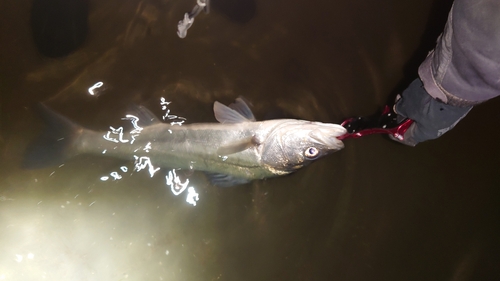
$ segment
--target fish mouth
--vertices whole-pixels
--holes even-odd
[[[342,141],[338,139],[338,137],[347,133],[346,129],[343,126],[335,124],[329,124],[321,123],[320,128],[313,130],[309,135],[314,141],[318,143],[326,146],[333,150],[339,150],[344,148],[344,145]]]

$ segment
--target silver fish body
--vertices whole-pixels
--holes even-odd
[[[145,124],[139,136],[134,139],[133,143],[115,143],[104,139],[105,133],[81,128],[75,131],[65,149],[67,155],[88,154],[102,155],[123,159],[145,156],[149,157],[153,165],[171,168],[196,170],[224,176],[214,183],[218,185],[227,185],[289,174],[319,158],[344,147],[342,142],[336,138],[345,133],[345,129],[340,125],[291,119],[280,119],[256,122],[249,108],[241,98],[228,107],[216,102],[214,108],[216,118],[220,123],[198,123],[179,126],[158,122],[147,109],[140,107],[140,115],[147,116],[148,124]]]

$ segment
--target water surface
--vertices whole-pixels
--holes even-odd
[[[168,99],[172,113],[187,118],[187,122],[215,122],[211,109],[215,99],[227,104],[240,95],[251,101],[257,119],[279,116],[338,123],[347,117],[370,114],[381,108],[393,94],[416,76],[416,65],[422,60],[442,28],[450,3],[423,1],[336,2],[319,0],[305,2],[245,0],[239,5],[218,1],[209,15],[199,14],[185,39],[177,38],[176,24],[195,4],[188,1],[90,1],[88,20],[89,32],[82,46],[66,57],[53,59],[42,56],[34,45],[29,24],[30,0],[0,3],[0,80],[1,101],[0,223],[0,280],[432,280],[499,280],[500,193],[498,113],[498,99],[477,107],[457,127],[438,140],[410,148],[392,142],[380,135],[345,141],[346,148],[289,176],[260,181],[228,189],[211,186],[201,172],[187,175],[200,197],[195,207],[185,201],[186,193],[175,196],[165,182],[166,168],[151,177],[147,172],[131,172],[134,163],[94,156],[79,156],[58,166],[35,170],[20,169],[23,151],[44,127],[33,107],[39,101],[88,128],[104,131],[123,124],[122,118],[131,104],[141,104],[161,116],[160,97]],[[92,97],[87,89],[101,80],[103,84]],[[120,172],[122,179],[101,181],[112,172]],[[121,166],[129,167],[128,172],[120,171]]]

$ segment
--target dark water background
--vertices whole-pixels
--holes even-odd
[[[0,1],[0,149],[0,280],[220,280],[500,280],[500,168],[498,99],[476,107],[457,127],[438,140],[410,148],[392,142],[380,135],[345,141],[346,148],[291,175],[226,189],[211,186],[202,174],[194,173],[190,178],[201,197],[196,207],[171,193],[162,174],[151,178],[145,173],[123,173],[123,180],[101,182],[100,177],[131,163],[94,156],[79,156],[61,166],[29,171],[19,168],[24,150],[43,127],[32,106],[40,101],[88,128],[106,131],[110,125],[119,126],[129,104],[142,104],[160,115],[159,97],[172,101],[169,109],[192,122],[215,122],[211,109],[215,99],[227,104],[240,95],[251,101],[258,120],[277,113],[302,119],[339,123],[346,117],[372,114],[416,76],[416,67],[432,47],[445,22],[451,1],[254,1],[215,1],[211,14],[198,16],[185,39],[176,37],[176,23],[194,6],[194,0],[89,1],[88,34],[82,46],[65,58],[47,59],[36,50],[30,27],[31,0]],[[87,89],[98,81],[104,81],[98,97],[88,95]]]

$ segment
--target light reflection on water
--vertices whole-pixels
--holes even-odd
[[[82,156],[66,161],[64,165],[35,170],[20,169],[24,150],[42,127],[31,104],[39,101],[79,123],[107,131],[110,123],[123,117],[127,105],[134,104],[155,108],[164,96],[175,105],[175,114],[187,117],[191,123],[214,122],[211,106],[214,101],[228,102],[241,95],[252,101],[258,118],[277,112],[309,120],[337,122],[347,117],[370,114],[380,107],[406,71],[416,73],[416,68],[405,68],[422,40],[435,44],[436,36],[426,37],[424,32],[433,2],[439,5],[447,1],[337,1],[315,0],[307,2],[255,1],[256,11],[246,23],[232,22],[233,17],[216,10],[198,20],[184,40],[177,37],[176,24],[195,2],[187,1],[93,1],[88,40],[78,51],[62,59],[45,59],[35,51],[27,22],[31,1],[19,0],[0,8],[0,81],[0,278],[7,280],[330,280],[498,280],[500,215],[498,130],[484,124],[500,124],[497,100],[481,105],[441,140],[412,149],[391,143],[377,135],[345,143],[346,148],[290,176],[260,181],[229,190],[214,187],[195,173],[177,182],[174,190],[187,186],[181,196],[175,196],[166,178],[171,171],[174,185],[176,170],[160,171],[151,178],[147,167],[135,174],[132,165],[104,157]],[[185,201],[192,185],[200,196],[195,209]],[[447,7],[441,8],[440,19],[446,19]],[[121,181],[111,179],[113,171],[122,177]],[[249,0],[229,1],[244,6]],[[439,33],[443,26],[433,26],[434,33]],[[101,80],[103,86],[88,91]],[[120,140],[120,133],[109,136]],[[429,48],[420,53],[424,58]]]
[[[88,89],[89,94],[93,96],[98,96],[98,91],[96,90],[104,85],[104,83],[102,82],[97,82],[97,83],[90,87]]]
[[[139,136],[143,129],[142,127],[138,125],[140,121],[139,117],[129,114],[121,120],[129,120],[134,128],[129,132],[125,132],[131,139],[125,139],[124,136],[124,127],[115,128],[110,125],[110,130],[103,137],[105,140],[116,143],[121,143],[118,145],[132,145],[135,139]],[[176,175],[174,166],[174,169],[170,170],[166,176],[166,183],[170,188],[173,194],[177,196],[184,192],[187,188],[187,195],[185,201],[189,204],[196,206],[196,203],[199,199],[199,195],[194,187],[188,187],[189,182],[189,178],[186,178],[185,182],[182,184],[180,177]],[[147,170],[152,178],[161,168],[159,167],[155,168],[154,164],[148,156],[142,156],[132,155],[135,161],[133,170],[139,172],[142,170]],[[168,120],[173,127],[175,125],[180,126],[188,119],[171,114],[167,106],[172,102],[167,102],[163,96],[160,100],[161,109],[165,112],[163,116],[163,120]],[[148,153],[153,149],[151,142],[148,142],[145,147],[139,147],[133,150],[135,152],[141,150]],[[119,180],[123,177],[116,171],[112,171],[110,174],[112,180]],[[119,168],[125,173],[129,170],[125,165]],[[108,176],[102,176],[99,178],[103,181],[110,179]],[[112,137],[112,135],[118,135],[118,137]],[[105,154],[106,150],[102,152]]]

